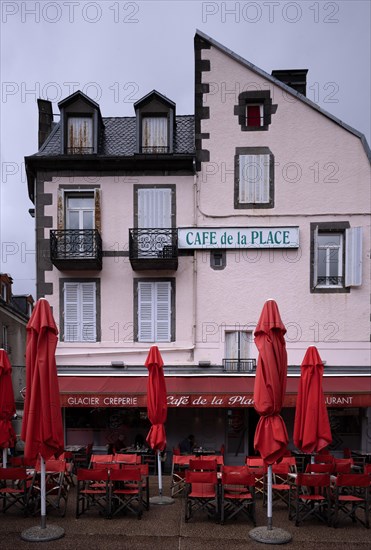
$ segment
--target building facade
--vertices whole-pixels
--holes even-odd
[[[370,247],[370,151],[362,134],[323,111],[305,97],[306,70],[276,71],[269,75],[199,31],[195,35],[195,115],[177,115],[175,102],[154,90],[134,104],[134,117],[104,118],[98,105],[79,91],[59,103],[60,121],[54,124],[50,102],[39,100],[39,151],[26,159],[29,193],[34,202],[37,240],[37,293],[50,301],[59,330],[57,361],[67,443],[93,442],[96,447],[105,447],[122,433],[129,444],[137,432],[146,433],[146,392],[147,370],[143,367],[150,345],[159,345],[165,364],[169,408],[167,426],[169,450],[191,432],[201,446],[226,449],[226,460],[232,463],[253,452],[253,439],[257,418],[253,406],[253,390],[257,351],[252,336],[265,299],[276,299],[286,328],[289,371],[284,415],[291,439],[301,361],[309,345],[316,345],[325,364],[324,388],[333,429],[335,451],[347,447],[371,450],[368,428],[371,411],[370,344],[370,284],[366,254]]]

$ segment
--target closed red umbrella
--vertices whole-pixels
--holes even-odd
[[[11,421],[16,412],[13,388],[11,374],[12,371],[10,362],[7,354],[4,349],[0,349],[0,446],[3,450],[3,467],[6,467],[7,463],[7,449],[14,446],[16,441],[16,435],[12,425]]]
[[[281,319],[277,305],[274,300],[268,300],[264,305],[259,321],[254,333],[256,346],[259,352],[254,391],[254,407],[260,416],[254,439],[254,446],[259,452],[264,461],[269,465],[279,460],[285,453],[288,442],[288,436],[285,424],[280,414],[282,407],[286,390],[287,364],[287,354],[284,336],[286,329]]]
[[[26,361],[26,391],[21,439],[25,442],[25,456],[35,459],[40,455],[41,469],[41,529],[46,529],[45,480],[45,460],[61,453],[64,449],[64,438],[55,355],[58,331],[48,301],[42,298],[36,304],[27,326]],[[63,536],[64,531],[52,526],[49,533],[40,533],[37,529],[21,535],[27,540],[38,540],[51,540]]]
[[[322,384],[324,366],[316,346],[310,346],[307,350],[301,365],[301,374],[296,405],[293,439],[295,446],[300,450],[306,453],[315,453],[324,448],[332,442],[332,438],[330,425]]]
[[[168,497],[164,497],[162,493],[161,453],[166,447],[166,436],[164,424],[167,418],[167,394],[163,368],[163,361],[159,350],[157,346],[152,346],[148,354],[145,364],[149,372],[147,387],[147,409],[148,417],[151,423],[151,427],[146,439],[150,447],[157,452],[157,457],[159,484],[159,497],[155,497],[151,498],[151,502],[155,504],[168,504],[175,501]]]
[[[268,466],[267,501],[267,508],[268,524],[266,528],[256,528],[250,532],[250,537],[261,542],[283,543],[292,539],[291,535],[282,529],[272,528],[272,464],[280,460],[285,453],[288,442],[288,436],[285,424],[280,414],[283,404],[286,388],[287,366],[287,354],[284,336],[286,329],[281,319],[277,304],[274,300],[267,300],[264,305],[254,334],[255,342],[259,352],[254,389],[254,408],[259,413],[260,417],[256,430],[254,440],[254,446]]]

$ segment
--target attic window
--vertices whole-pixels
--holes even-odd
[[[94,152],[93,135],[93,118],[89,116],[69,116],[67,124],[67,154],[90,154]]]
[[[168,153],[168,120],[166,115],[150,116],[143,116],[142,121],[142,138],[141,147],[142,153]]]
[[[270,91],[250,91],[246,92],[242,92],[238,97],[238,105],[235,105],[234,114],[238,116],[238,122],[240,125],[242,131],[263,131],[268,130],[271,123],[271,115],[275,113],[277,109],[277,105],[273,105],[270,95]]]

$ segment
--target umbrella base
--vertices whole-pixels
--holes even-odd
[[[160,495],[158,496],[151,497],[150,500],[149,498],[150,504],[163,505],[167,505],[172,504],[175,502],[173,498],[165,496]]]
[[[64,529],[58,526],[54,525],[49,525],[44,528],[40,526],[35,526],[30,528],[26,530],[21,533],[21,539],[26,541],[35,542],[39,542],[55,540],[63,537],[65,533]]]
[[[257,527],[251,530],[249,533],[250,538],[258,542],[269,544],[284,544],[290,542],[292,539],[292,535],[286,531],[280,528],[273,527],[269,530],[267,526]]]

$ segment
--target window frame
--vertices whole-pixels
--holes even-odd
[[[234,109],[234,114],[238,116],[238,122],[241,128],[241,131],[267,131],[272,121],[270,116],[275,113],[277,109],[277,104],[272,104],[272,100],[270,96],[270,90],[255,90],[242,92],[238,95],[238,103]],[[262,124],[259,126],[248,126],[247,106],[257,105],[261,106],[262,112]]]
[[[170,339],[162,342],[174,342],[176,337],[175,330],[176,315],[175,308],[175,278],[135,278],[133,281],[134,310],[134,317],[133,321],[134,327],[134,342],[143,343],[152,343],[156,342],[156,333],[153,340],[145,340],[139,339],[139,309],[140,305],[139,300],[139,284],[142,283],[161,283],[165,282],[170,284],[170,292],[169,315],[170,313],[169,325]]]
[[[166,154],[171,152],[171,147],[170,143],[171,137],[170,131],[169,114],[168,112],[142,112],[140,117],[139,140],[140,145],[139,149],[140,153],[153,155],[154,154]],[[156,119],[154,118],[161,119],[159,118],[166,120],[167,142],[165,146],[161,145],[149,146],[143,146],[143,124],[145,119]],[[152,149],[147,151],[143,149],[145,148]],[[160,149],[166,149],[162,151]]]
[[[311,235],[310,242],[310,289],[311,293],[350,293],[350,287],[345,287],[345,278],[346,260],[345,256],[346,244],[346,229],[350,228],[349,222],[312,222],[310,225],[310,231]],[[316,283],[317,275],[317,270],[316,263],[318,260],[318,255],[315,249],[317,243],[316,234],[330,235],[332,234],[336,235],[340,234],[342,236],[341,257],[339,259],[339,263],[341,260],[341,271],[342,283],[338,285],[320,285]]]
[[[101,287],[99,278],[61,278],[59,281],[60,287],[59,291],[60,309],[60,332],[59,334],[61,342],[80,344],[93,344],[101,341]],[[95,340],[66,340],[65,337],[65,283],[74,283],[78,284],[87,283],[95,283]]]
[[[274,183],[275,174],[274,173],[274,156],[271,150],[267,147],[236,147],[234,161],[234,209],[269,209],[274,208],[274,198],[275,200],[274,192],[275,188]],[[269,197],[267,202],[240,202],[240,179],[239,174],[240,160],[240,156],[245,156],[248,155],[252,155],[256,156],[261,155],[269,155],[269,184],[268,189]]]
[[[65,147],[65,151],[67,155],[90,155],[96,153],[96,141],[95,137],[96,133],[95,126],[95,118],[93,113],[77,112],[67,112],[66,115],[66,124]],[[74,150],[70,151],[70,149],[83,149],[81,148],[74,148],[69,145],[69,124],[71,119],[89,119],[91,122],[91,146],[82,148],[87,150],[85,151],[81,151],[75,152]]]

